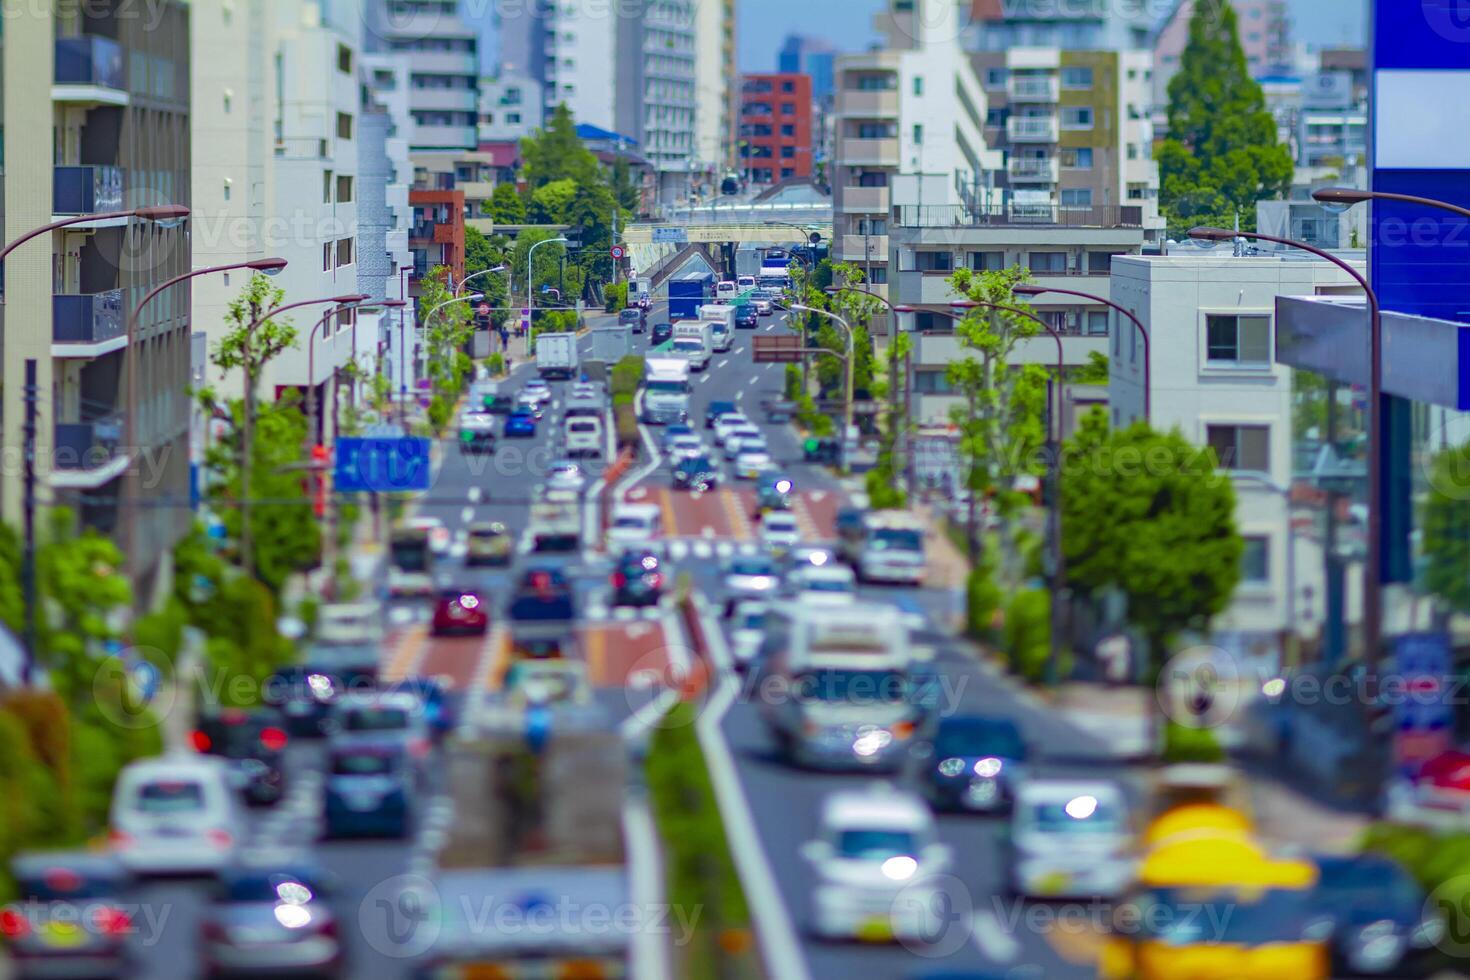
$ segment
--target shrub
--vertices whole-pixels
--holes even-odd
[[[643,357],[636,355],[630,355],[622,358],[613,365],[610,374],[609,390],[616,404],[619,395],[626,395],[631,400],[641,382],[644,368]]]
[[[493,354],[487,359],[486,364],[487,369],[492,376],[502,376],[505,372],[505,359],[503,353],[498,352]]]
[[[1224,761],[1225,753],[1213,729],[1185,726],[1171,720],[1164,727],[1162,754],[1164,761],[1174,763],[1212,763]]]
[[[640,441],[639,428],[637,414],[630,397],[626,403],[615,404],[613,408],[617,441],[620,448],[627,448],[636,449]]]
[[[618,313],[627,306],[628,283],[624,282],[609,284],[604,287],[605,311],[609,313]]]
[[[983,555],[979,565],[969,573],[967,581],[967,634],[976,639],[993,639],[996,631],[996,621],[1003,602],[1003,595],[995,580],[993,563]]]
[[[1006,611],[1003,633],[1003,644],[1012,670],[1031,681],[1041,680],[1045,675],[1047,662],[1050,652],[1050,596],[1045,590],[1032,589],[1017,592]]]
[[[795,400],[802,395],[802,376],[800,367],[796,364],[787,364],[785,368],[783,392],[786,399]]]

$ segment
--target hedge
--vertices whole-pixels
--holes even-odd
[[[1185,726],[1171,720],[1164,727],[1162,755],[1165,762],[1174,763],[1213,763],[1225,761],[1225,753],[1213,729]]]
[[[1016,593],[1006,611],[1002,637],[1003,646],[1011,669],[1029,681],[1038,681],[1044,678],[1051,645],[1050,615],[1051,611],[1050,594],[1043,590],[1031,589]]]

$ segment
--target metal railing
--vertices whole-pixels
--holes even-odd
[[[1037,225],[1108,228],[1142,228],[1143,210],[1141,206],[1111,206],[1072,207],[1044,204],[1013,204],[1007,207],[973,208],[962,205],[904,205],[897,208],[896,226],[916,228],[967,227],[995,227]]]

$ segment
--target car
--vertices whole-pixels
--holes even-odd
[[[624,553],[618,560],[610,579],[613,590],[613,606],[618,607],[639,607],[656,606],[662,597],[664,584],[664,576],[657,556],[647,550],[631,550]]]
[[[662,449],[667,452],[669,444],[675,437],[694,435],[694,429],[685,423],[671,423],[665,426],[660,438]]]
[[[704,491],[716,486],[719,479],[718,469],[706,454],[685,456],[676,462],[672,471],[672,483],[674,488],[679,489]]]
[[[502,522],[479,522],[470,525],[467,531],[465,563],[469,567],[482,566],[504,566],[510,563],[513,551],[514,541],[507,527]]]
[[[732,612],[738,600],[750,598],[766,598],[774,595],[780,581],[777,564],[766,555],[736,555],[727,561],[724,569],[723,586],[728,598],[726,609],[727,615]]]
[[[112,855],[81,851],[25,854],[14,857],[10,867],[14,885],[14,901],[0,908],[0,938],[4,939],[12,976],[23,978],[60,977],[129,977],[136,974],[127,937],[139,930],[133,921],[136,897],[125,900],[132,888],[129,876]]]
[[[761,522],[760,531],[760,540],[771,553],[778,555],[783,555],[798,544],[801,535],[795,517],[788,512],[777,511],[766,515]]]
[[[505,438],[535,438],[537,425],[536,415],[532,412],[519,407],[506,418],[504,425],[503,434]]]
[[[696,456],[703,455],[706,451],[703,443],[697,435],[690,434],[678,436],[665,442],[665,452],[673,462],[688,456]]]
[[[765,290],[757,290],[751,298],[751,304],[757,312],[758,316],[765,316],[772,315],[774,311],[773,300],[769,292]]]
[[[505,702],[512,705],[589,704],[593,701],[591,688],[586,676],[586,665],[578,661],[559,659],[525,659],[515,661],[507,669],[502,689]]]
[[[819,544],[805,543],[797,546],[790,551],[785,559],[786,573],[788,577],[794,573],[798,573],[807,566],[816,566],[820,567],[834,565],[837,559],[836,555],[829,547]]]
[[[324,835],[329,838],[366,837],[386,837],[407,838],[412,830],[417,790],[415,768],[402,743],[395,738],[362,738],[349,744],[329,746],[322,802]]]
[[[1331,919],[1332,932],[1329,944],[1335,965],[1334,975],[1357,975],[1402,977],[1427,975],[1425,954],[1445,937],[1446,925],[1435,902],[1427,902],[1423,889],[1398,862],[1386,856],[1368,853],[1353,855],[1325,855],[1316,858],[1318,877],[1313,896],[1313,910]]]
[[[514,413],[526,413],[531,415],[538,422],[544,418],[546,403],[526,394],[522,394],[516,399]]]
[[[789,477],[777,475],[768,477],[759,485],[754,511],[755,517],[763,517],[767,514],[780,511],[789,511],[791,507],[790,495],[793,489],[793,482]]]
[[[287,733],[294,737],[315,737],[324,733],[324,727],[333,702],[348,687],[346,682],[339,674],[305,664],[279,668],[267,679],[262,695],[262,703],[278,710],[284,718]]]
[[[768,451],[762,448],[746,448],[739,451],[735,457],[733,472],[738,479],[751,480],[758,480],[774,466],[774,462]]]
[[[650,333],[650,346],[658,346],[672,341],[673,337],[673,324],[667,322],[654,324]]]
[[[485,599],[472,590],[450,589],[441,592],[436,601],[433,612],[431,629],[433,636],[466,635],[482,635],[487,632],[489,624],[488,608]]]
[[[426,516],[416,516],[404,522],[404,529],[416,532],[424,532],[427,536],[429,547],[433,554],[441,556],[448,553],[451,543],[451,534],[442,521],[437,518]]]
[[[716,419],[713,425],[714,438],[717,445],[723,445],[725,438],[736,429],[747,428],[751,427],[751,421],[741,412],[732,412],[720,416]]]
[[[742,275],[737,277],[736,283],[739,291],[744,291],[750,289],[755,289],[757,285],[757,281],[755,277],[750,275]]]
[[[557,565],[534,564],[524,570],[510,603],[509,612],[510,619],[525,621],[565,621],[574,619],[576,612],[573,590],[565,572]]]
[[[836,791],[823,799],[816,837],[802,845],[799,853],[811,865],[816,881],[811,898],[811,931],[821,939],[857,939],[872,942],[921,941],[941,934],[947,923],[941,918],[948,905],[940,891],[940,876],[947,874],[953,858],[950,848],[937,840],[935,821],[927,805],[917,796],[881,783],[870,789]]]
[[[341,973],[344,958],[338,922],[329,902],[336,896],[326,873],[313,863],[284,854],[266,853],[223,871],[203,912],[199,926],[200,954],[207,974],[215,976],[255,973],[277,975],[331,977]]]
[[[1024,783],[1028,751],[1018,726],[1008,719],[974,715],[949,715],[938,720],[930,737],[916,747],[916,762],[923,791],[935,809],[948,812],[978,812],[995,813],[1008,811],[1013,801],[1016,787]]]
[[[756,660],[765,637],[765,626],[767,603],[757,599],[744,599],[731,603],[728,616],[730,633],[730,652],[737,669],[745,670]]]
[[[186,751],[134,760],[123,768],[114,785],[110,813],[110,847],[122,866],[137,875],[214,874],[232,860],[247,827],[230,780],[229,766],[223,759]]]
[[[520,398],[530,400],[543,405],[551,400],[553,394],[547,381],[541,378],[531,378],[521,388]]]
[[[548,464],[546,475],[546,488],[550,490],[564,490],[574,492],[580,492],[585,482],[585,476],[580,464],[572,460],[564,459],[554,461]]]
[[[414,692],[407,690],[352,692],[338,700],[329,722],[329,750],[349,746],[358,742],[379,743],[386,739],[402,746],[408,759],[417,764],[427,760],[432,749],[433,737],[423,700]]]
[[[807,561],[796,565],[786,579],[784,590],[788,598],[805,605],[847,605],[856,601],[856,578],[851,569],[834,561],[819,564]]]
[[[726,414],[738,414],[738,409],[734,402],[717,400],[708,403],[704,418],[704,429],[712,429],[717,419]]]
[[[252,805],[269,805],[279,801],[285,792],[284,754],[289,738],[284,717],[272,706],[251,710],[232,708],[203,711],[190,737],[193,748],[198,752],[219,757],[228,764],[231,785]]]
[[[759,325],[759,311],[756,305],[752,303],[743,305],[737,308],[735,316],[735,328],[740,329],[756,329]]]
[[[597,400],[606,398],[606,390],[599,382],[580,381],[573,384],[571,391],[571,400]]]
[[[1132,843],[1125,797],[1119,785],[1109,781],[1077,779],[1031,779],[1015,788],[1008,842],[1010,857],[1008,877],[1010,889],[1018,896],[1039,898],[1076,897],[1113,898],[1122,894],[1134,878]]]
[[[641,307],[627,307],[620,312],[618,322],[620,326],[630,326],[632,334],[640,334],[644,332],[647,319],[646,311]]]
[[[452,730],[455,715],[454,706],[444,685],[439,678],[423,676],[408,676],[392,682],[379,689],[385,693],[405,694],[412,697],[418,702],[425,724],[432,739],[437,743]]]
[[[462,413],[458,421],[459,447],[462,454],[491,454],[495,453],[496,441],[494,426],[494,415],[488,413],[467,411]]]
[[[729,430],[722,444],[725,459],[733,461],[743,449],[752,449],[767,450],[766,440],[760,430],[752,425]]]
[[[630,504],[625,503],[615,505],[605,537],[609,550],[614,550],[618,546],[634,547],[639,546],[648,547],[662,536],[663,511],[659,504]]]

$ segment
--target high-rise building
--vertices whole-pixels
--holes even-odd
[[[1237,15],[1240,42],[1246,56],[1249,72],[1254,77],[1290,73],[1294,59],[1286,0],[1229,0]],[[1154,82],[1154,102],[1159,106],[1167,105],[1169,82],[1178,71],[1180,59],[1188,41],[1189,26],[1195,7],[1195,0],[1177,0],[1176,5],[1159,27],[1153,45],[1155,65]]]
[[[165,291],[143,309],[133,331],[127,329],[129,314],[153,288],[195,266],[190,243],[214,226],[196,212],[193,229],[116,218],[85,220],[27,241],[9,256],[3,266],[3,432],[0,443],[13,450],[24,445],[29,370],[35,384],[35,498],[38,506],[66,505],[84,525],[117,538],[141,597],[149,596],[173,546],[189,526],[190,291],[187,283]],[[3,36],[3,102],[3,232],[7,243],[58,220],[164,204],[190,206],[190,6],[176,2],[155,3],[145,19],[126,2],[6,6]],[[18,461],[0,474],[0,509],[6,522],[18,527],[24,506],[24,473]]]
[[[542,85],[527,74],[503,69],[499,75],[480,79],[479,141],[483,143],[514,141],[529,136],[543,126],[544,108]]]
[[[1147,49],[1151,44],[1156,30],[1160,0],[1121,3],[1116,0],[1066,0],[1062,2],[1018,2],[1014,0],[970,0],[968,22],[964,28],[963,46],[970,51],[1002,52],[1012,48],[1038,47],[1077,50],[1103,50],[1122,51]]]
[[[736,6],[734,0],[700,0],[696,5],[696,44],[695,61],[696,83],[696,160],[709,173],[731,166],[735,151],[736,114],[739,98],[734,81],[737,77],[736,58]]]
[[[364,27],[365,49],[370,52],[406,54],[410,73],[409,105],[414,127],[408,136],[412,152],[472,150],[478,146],[479,97],[477,87],[480,72],[477,31],[459,16],[457,0],[366,0]]]
[[[819,104],[831,99],[834,91],[834,76],[836,49],[826,39],[793,34],[787,36],[778,54],[777,71],[784,74],[800,73],[808,75],[811,80],[812,98]]]
[[[813,157],[811,79],[803,74],[746,74],[741,83],[740,165],[750,183],[769,184],[788,179],[811,177]]]

